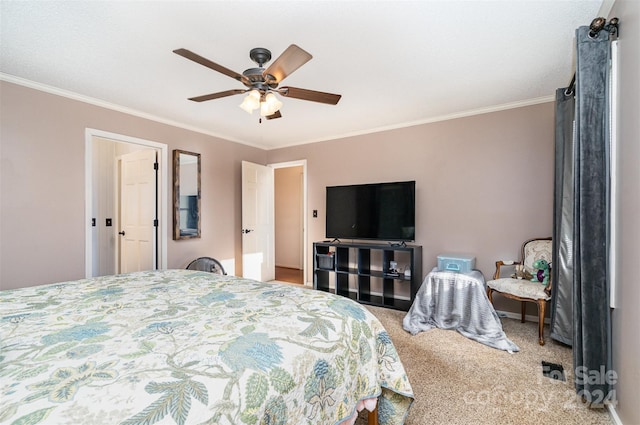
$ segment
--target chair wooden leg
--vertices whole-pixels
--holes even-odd
[[[539,330],[539,343],[542,347],[545,344],[544,339],[544,321],[545,315],[546,301],[544,300],[538,300]]]
[[[524,301],[521,301],[521,323],[525,323],[525,321],[526,305]]]
[[[493,304],[492,293],[493,293],[492,288],[488,287],[487,288],[487,295],[489,300],[491,304]]]
[[[376,404],[376,407],[373,412],[369,412],[368,415],[368,425],[378,425],[378,407]]]

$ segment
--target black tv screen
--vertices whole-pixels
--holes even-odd
[[[370,239],[392,241],[415,241],[415,181],[338,186],[330,186],[326,188],[326,237],[338,239]]]

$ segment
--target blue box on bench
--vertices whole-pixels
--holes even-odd
[[[442,255],[438,255],[438,271],[449,271],[463,273],[468,273],[472,271],[475,267],[475,257],[466,255],[448,254],[444,254]]]

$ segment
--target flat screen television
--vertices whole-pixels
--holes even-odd
[[[336,239],[366,239],[390,241],[415,241],[415,181],[397,182],[336,186],[327,186],[326,191],[326,237]]]

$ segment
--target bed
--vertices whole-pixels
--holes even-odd
[[[166,270],[108,276],[0,292],[0,423],[57,424],[331,424],[352,423],[362,406],[375,407],[379,424],[402,424],[413,401],[413,391],[389,335],[369,310],[347,298],[294,286],[186,270]]]

